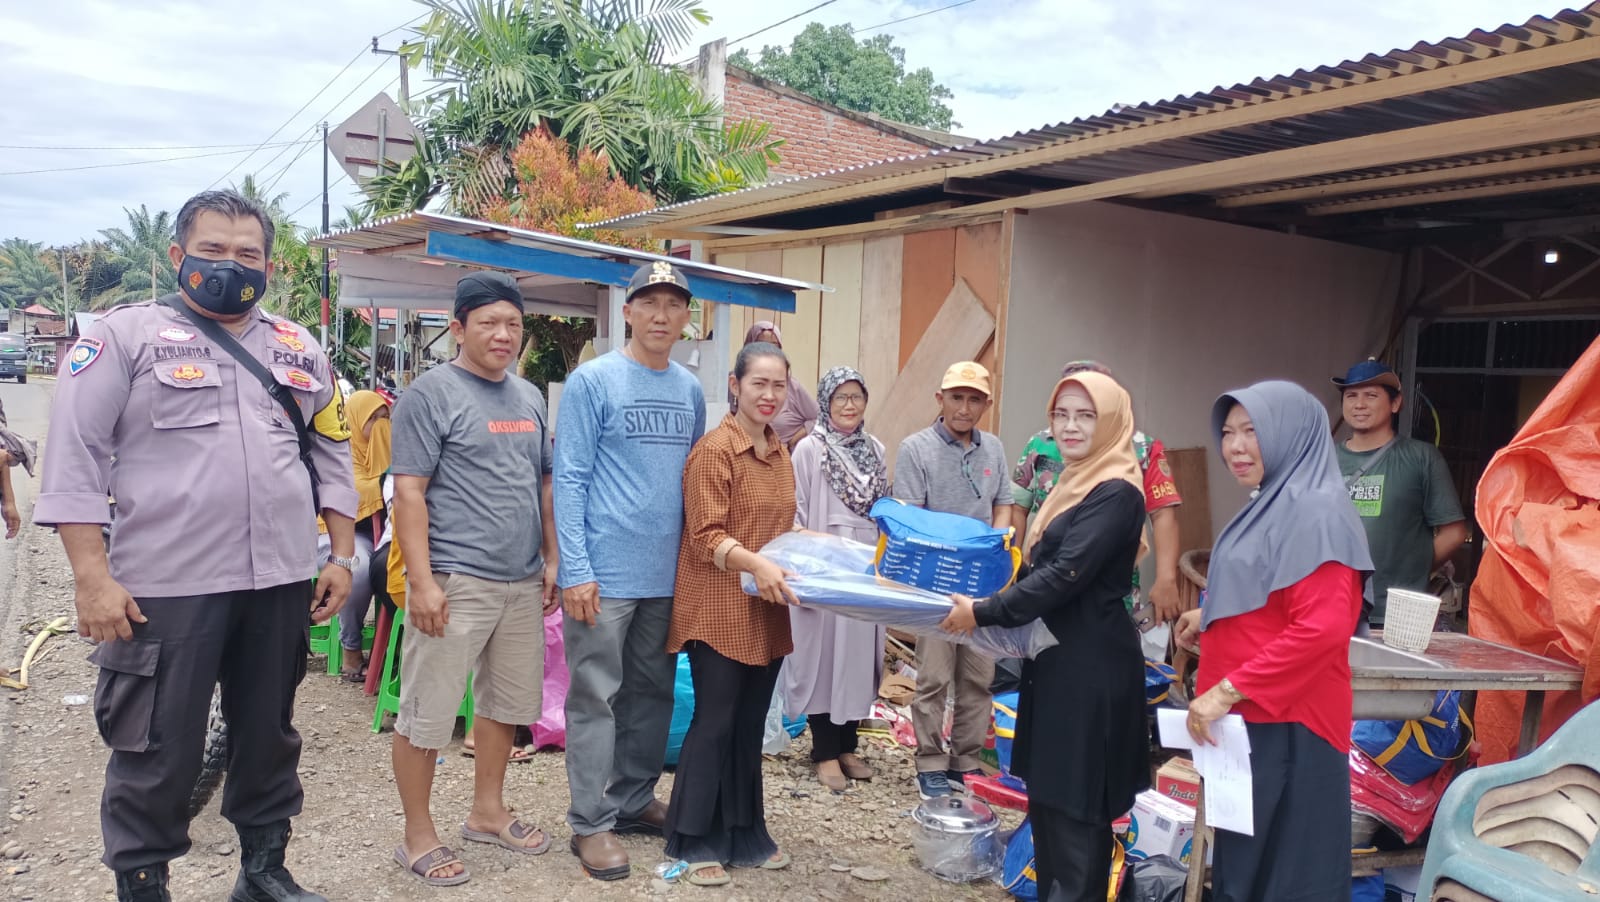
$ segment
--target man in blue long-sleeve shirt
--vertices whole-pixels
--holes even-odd
[[[616,832],[660,832],[667,807],[653,794],[663,763],[673,704],[674,658],[665,651],[683,519],[682,476],[689,451],[705,430],[705,399],[696,377],[668,356],[689,320],[690,291],[684,274],[664,261],[642,266],[631,281],[622,314],[633,332],[625,346],[580,366],[568,379],[560,405],[554,466],[554,497],[560,553],[559,581],[566,611],[564,639],[571,682],[566,702],[571,848],[589,875],[609,880],[627,877],[630,863]]]

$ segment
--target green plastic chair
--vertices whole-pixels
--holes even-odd
[[[1468,771],[1450,784],[1438,805],[1417,896],[1443,902],[1463,902],[1487,898],[1505,902],[1592,902],[1600,885],[1600,702],[1584,707],[1543,744],[1524,757]]]
[[[313,654],[326,655],[326,669],[328,674],[335,675],[341,673],[342,655],[342,647],[340,643],[340,615],[334,614],[325,624],[314,624],[310,626],[309,651]],[[362,639],[362,652],[370,652],[374,643],[375,627],[369,624],[363,626]]]
[[[381,733],[385,715],[398,713],[400,682],[401,678],[398,659],[405,613],[404,609],[397,609],[394,615],[380,680],[378,684],[377,700],[373,717],[372,732]],[[472,676],[469,672],[465,693],[457,715],[465,720],[465,729],[470,730],[473,722],[474,710]]]

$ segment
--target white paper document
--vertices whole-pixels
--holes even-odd
[[[1170,748],[1192,750],[1196,769],[1204,779],[1203,794],[1207,826],[1253,836],[1253,794],[1249,739],[1242,716],[1227,714],[1210,725],[1210,731],[1216,745],[1197,744],[1187,730],[1185,710],[1158,708],[1158,724],[1162,746]]]

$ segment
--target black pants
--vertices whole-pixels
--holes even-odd
[[[229,726],[228,766],[221,813],[241,829],[285,821],[301,811],[303,795],[297,772],[302,740],[291,724],[295,691],[306,670],[311,585],[309,581],[265,589],[198,596],[136,599],[148,623],[133,625],[134,640],[102,643],[89,658],[101,668],[95,696],[95,716],[102,738],[113,750],[106,771],[101,813],[105,852],[102,861],[116,872],[168,862],[189,852],[188,804],[202,761],[212,688],[221,681],[223,712]]]
[[[1218,902],[1314,902],[1351,897],[1349,768],[1347,755],[1298,723],[1247,724],[1252,772],[1254,836],[1216,830],[1212,898]]]
[[[1029,807],[1029,818],[1032,823],[1038,891],[1041,902],[1105,902],[1108,894],[1114,837],[1109,823],[1092,823],[1078,820],[1045,805],[1035,804]]]
[[[374,599],[393,616],[397,607],[388,589],[388,567],[390,551],[393,545],[392,539],[391,542],[376,550],[370,560],[368,573]]]
[[[694,862],[713,861],[735,867],[756,867],[778,851],[765,826],[761,766],[765,722],[781,661],[761,666],[748,665],[726,658],[704,643],[692,642],[687,647],[695,695],[695,711],[681,750],[665,825],[666,853],[670,858]]]
[[[832,723],[830,714],[808,715],[808,725],[812,735],[812,745],[811,760],[815,763],[838,759],[841,754],[854,753],[858,750],[858,731],[859,721],[854,720],[841,724]]]

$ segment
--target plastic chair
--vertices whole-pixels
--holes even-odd
[[[377,700],[373,717],[372,732],[381,733],[385,714],[397,714],[401,679],[398,658],[405,613],[404,609],[398,609],[394,614],[384,658],[382,674],[378,685]],[[474,710],[472,676],[469,672],[464,697],[456,715],[465,719],[465,729],[470,730],[473,722]]]
[[[1419,897],[1445,902],[1491,899],[1500,902],[1594,902],[1600,883],[1600,720],[1600,705],[1590,704],[1559,729],[1546,743],[1521,759],[1471,770],[1452,783],[1439,804],[1419,886]]]
[[[309,648],[311,653],[326,655],[326,672],[331,675],[337,675],[341,672],[342,662],[342,646],[340,642],[340,615],[334,614],[325,624],[313,624],[310,628]],[[362,652],[370,652],[374,645],[375,629],[371,624],[363,626],[362,637]]]

